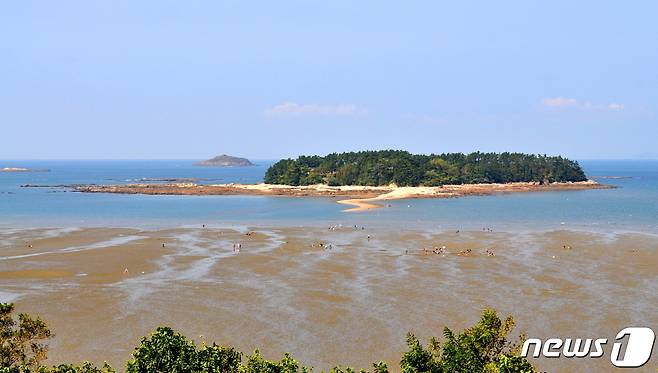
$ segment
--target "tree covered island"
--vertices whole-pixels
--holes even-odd
[[[586,181],[587,178],[578,162],[558,156],[552,156],[517,153],[490,153],[474,152],[469,154],[457,153],[450,153],[423,155],[397,150],[382,150],[339,153],[334,153],[323,156],[300,156],[296,159],[284,159],[277,162],[267,170],[264,180],[267,184],[302,185],[327,184],[331,186],[356,185],[371,186],[381,186],[393,184],[400,186],[434,186],[464,184],[525,182],[536,182],[541,184],[557,182],[573,182]]]

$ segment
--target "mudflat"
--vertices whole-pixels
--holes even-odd
[[[658,326],[654,305],[658,303],[658,236],[635,233],[608,234],[565,230],[528,232],[378,230],[367,227],[285,228],[239,227],[195,227],[154,230],[103,228],[67,229],[0,229],[0,276],[2,301],[15,301],[19,312],[38,314],[49,323],[57,337],[52,342],[49,363],[107,360],[120,369],[141,337],[160,325],[169,325],[195,339],[234,345],[247,353],[258,347],[266,357],[276,358],[288,350],[303,363],[327,370],[334,364],[368,367],[374,360],[386,360],[395,368],[404,349],[405,332],[412,331],[424,339],[440,335],[444,326],[460,329],[474,324],[484,307],[494,307],[503,315],[512,314],[518,322],[516,333],[523,331],[536,338],[612,338],[621,328],[634,325]],[[569,359],[532,361],[542,369],[552,371],[608,370],[609,362],[604,358],[591,360]]]

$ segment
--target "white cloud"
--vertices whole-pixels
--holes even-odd
[[[584,111],[600,111],[605,110],[620,111],[624,109],[625,105],[621,103],[597,104],[589,102],[581,102],[576,99],[572,98],[558,97],[552,98],[546,98],[542,100],[542,105],[553,108],[573,108]]]
[[[578,104],[577,100],[573,98],[556,97],[554,98],[546,98],[542,100],[542,103],[546,106],[555,107],[574,106]]]
[[[313,115],[326,116],[351,116],[365,113],[366,111],[353,104],[338,104],[334,105],[326,104],[302,104],[291,102],[286,102],[267,109],[264,111],[264,115],[270,117],[299,116]]]

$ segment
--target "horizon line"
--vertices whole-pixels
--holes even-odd
[[[183,161],[196,162],[206,160],[201,158],[23,158],[25,159],[14,158],[4,159],[0,158],[0,162],[23,162],[46,161],[62,162],[64,161],[73,162],[96,161],[100,162],[123,161]],[[563,157],[577,161],[658,161],[658,158],[587,158],[569,157],[561,156]],[[247,158],[252,161],[277,161],[283,159],[294,159],[297,157],[280,157],[278,158]]]

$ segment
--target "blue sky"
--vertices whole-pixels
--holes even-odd
[[[0,17],[0,159],[203,158],[225,153],[259,159],[364,149],[395,148],[424,153],[483,150],[561,154],[576,158],[658,158],[658,1],[576,1],[386,2],[378,1],[157,1],[19,1],[3,3]]]

